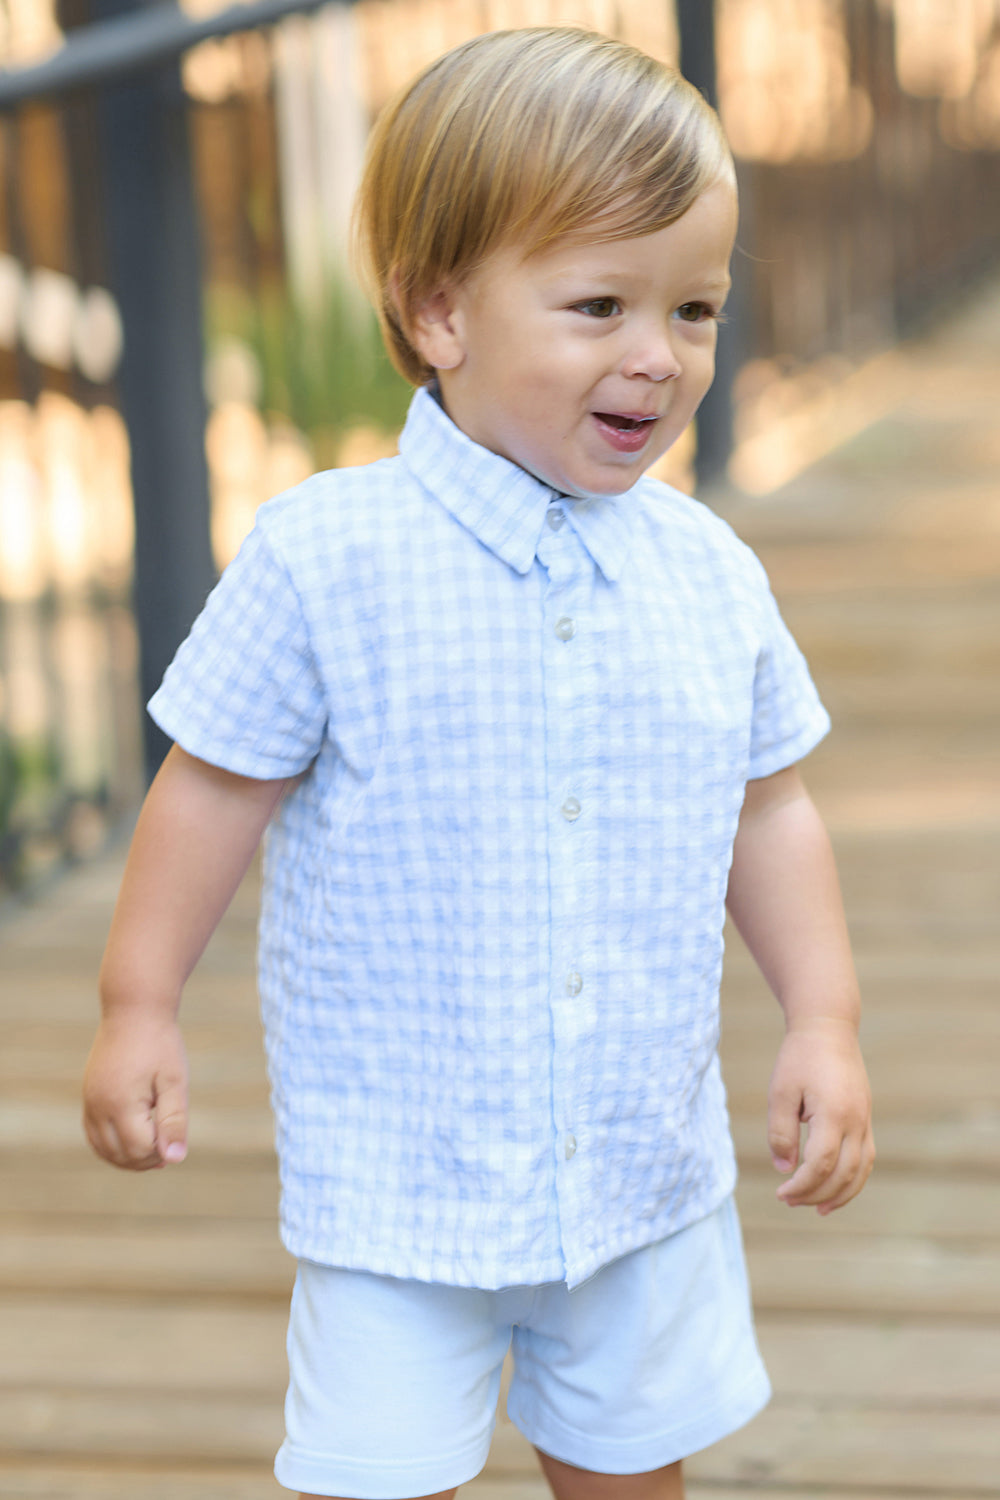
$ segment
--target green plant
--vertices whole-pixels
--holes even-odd
[[[229,336],[243,340],[256,355],[261,377],[260,406],[267,412],[284,416],[323,449],[363,420],[393,433],[402,425],[412,389],[393,368],[385,353],[374,313],[332,278],[320,308],[307,311],[295,302],[283,281],[264,286],[256,297],[232,285],[213,285],[206,292],[206,333],[209,344]]]

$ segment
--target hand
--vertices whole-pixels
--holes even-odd
[[[812,1018],[790,1028],[780,1049],[770,1083],[768,1117],[768,1142],[777,1171],[794,1174],[777,1189],[777,1196],[790,1206],[815,1205],[820,1215],[827,1215],[859,1194],[872,1169],[875,1155],[871,1124],[871,1094],[855,1028],[850,1022],[832,1018]],[[800,1124],[809,1128],[804,1153],[799,1162]]]
[[[142,1171],[182,1161],[186,1155],[187,1061],[179,1028],[173,1020],[145,1019],[134,1014],[103,1019],[88,1060],[84,1081],[84,1128],[91,1146],[100,1157],[121,1168]]]

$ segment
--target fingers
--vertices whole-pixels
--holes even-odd
[[[849,1178],[845,1186],[835,1196],[823,1200],[817,1204],[817,1211],[820,1215],[825,1216],[849,1202],[861,1191],[872,1171],[875,1159],[875,1145],[870,1128],[861,1147],[857,1168],[853,1176]]]
[[[125,1170],[145,1171],[183,1160],[186,1154],[187,1124],[187,1065],[183,1042],[176,1024],[131,1018],[103,1019],[89,1057],[84,1078],[84,1126],[88,1141],[98,1156]]]
[[[187,1152],[187,1092],[184,1083],[178,1080],[167,1085],[158,1093],[155,1111],[155,1141],[157,1153],[162,1163],[179,1163],[185,1159]]]
[[[842,1158],[847,1148],[839,1133],[829,1129],[825,1130],[814,1124],[809,1133],[801,1165],[791,1178],[778,1188],[777,1195],[783,1202],[796,1206],[824,1201],[832,1184],[836,1183],[838,1188],[842,1186],[847,1163],[842,1165]]]
[[[768,1144],[775,1170],[783,1173],[792,1172],[798,1164],[799,1158],[802,1102],[801,1090],[795,1089],[784,1089],[779,1086],[773,1086],[770,1095],[768,1113]]]
[[[870,1174],[874,1161],[874,1145],[869,1127],[861,1138],[856,1134],[843,1134],[836,1128],[814,1124],[810,1130],[801,1166],[777,1191],[778,1198],[790,1206],[815,1206],[820,1214],[824,1216],[847,1203],[860,1192]]]
[[[145,1069],[132,1079],[100,1064],[99,1060],[89,1065],[84,1090],[84,1131],[95,1154],[124,1170],[145,1171],[182,1161],[186,1155],[187,1125],[187,1098],[186,1071],[165,1068],[151,1078]]]
[[[873,1167],[874,1151],[871,1129],[871,1094],[854,1030],[822,1024],[800,1026],[789,1030],[779,1052],[769,1089],[768,1142],[777,1171],[790,1174],[777,1190],[778,1199],[791,1206],[811,1205],[825,1215],[848,1202],[861,1190]],[[803,1124],[808,1128],[804,1148],[799,1150],[799,1135]]]
[[[90,1145],[99,1156],[114,1165],[126,1170],[143,1171],[163,1165],[157,1149],[153,1121],[148,1109],[137,1108],[125,1109],[89,1104],[85,1112],[84,1121],[85,1131]]]

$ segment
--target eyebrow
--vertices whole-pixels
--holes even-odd
[[[591,283],[614,282],[626,286],[637,279],[642,279],[608,261],[606,265],[586,268],[570,266],[563,270],[550,272],[544,279],[547,284],[553,285],[567,281],[575,281]],[[727,293],[733,285],[731,276],[699,280],[697,271],[692,277],[692,283],[697,282],[698,287],[709,292]]]

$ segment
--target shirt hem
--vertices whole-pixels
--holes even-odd
[[[761,1362],[737,1390],[720,1399],[708,1413],[695,1420],[668,1428],[653,1436],[642,1439],[597,1439],[570,1427],[549,1415],[535,1422],[515,1409],[509,1409],[510,1419],[531,1443],[554,1458],[578,1467],[611,1474],[627,1474],[651,1471],[688,1458],[737,1431],[760,1413],[771,1399],[772,1387]]]
[[[148,703],[146,711],[155,724],[175,743],[188,754],[209,764],[234,774],[258,780],[275,780],[298,775],[311,764],[313,760],[282,760],[275,758],[264,758],[252,752],[243,755],[232,744],[199,739],[195,734],[190,733],[181,720],[172,720],[169,702],[163,707],[158,701],[161,692],[166,693],[161,687]]]
[[[761,779],[793,765],[810,753],[830,733],[831,721],[825,710],[821,710],[807,726],[792,738],[772,747],[752,759],[747,774],[747,780]]]
[[[405,1495],[422,1496],[453,1488],[475,1478],[487,1461],[493,1422],[487,1430],[452,1453],[423,1461],[407,1459],[384,1459],[371,1463],[335,1454],[318,1453],[303,1449],[286,1438],[274,1460],[274,1477],[285,1488],[302,1492],[350,1495],[359,1500],[394,1500]]]
[[[334,1235],[300,1231],[282,1219],[280,1234],[285,1249],[296,1258],[336,1268],[426,1283],[492,1291],[564,1282],[572,1292],[609,1264],[678,1233],[714,1213],[733,1192],[736,1184],[735,1163],[725,1177],[718,1179],[709,1193],[686,1205],[685,1210],[643,1226],[641,1231],[627,1235],[593,1252],[578,1263],[568,1264],[564,1257],[552,1257],[540,1262],[521,1256],[512,1263],[458,1267],[453,1263],[458,1257],[418,1253],[402,1256],[381,1245],[347,1246]]]

